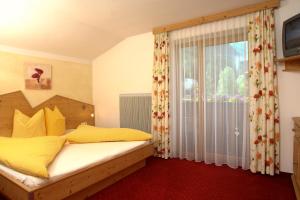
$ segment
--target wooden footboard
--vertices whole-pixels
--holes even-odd
[[[66,198],[65,200],[82,200],[87,198],[107,187],[115,183],[123,178],[140,169],[145,166],[145,160],[143,160],[121,171],[91,186],[72,195]]]
[[[4,195],[6,197],[15,200],[22,200],[33,199],[32,196],[32,190],[28,187],[17,180],[0,171],[0,193]]]
[[[145,159],[153,155],[153,145],[149,144],[119,157],[100,164],[96,164],[67,175],[56,180],[47,182],[46,184],[35,188],[30,188],[25,185],[24,184],[5,174],[0,172],[0,192],[10,199],[17,200],[52,200],[69,198],[67,199],[83,199],[97,192],[121,179],[139,169],[145,165]]]

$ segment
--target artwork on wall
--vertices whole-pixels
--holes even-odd
[[[27,89],[42,90],[47,89],[51,89],[52,83],[52,69],[51,65],[47,64],[26,63],[25,63],[25,88]]]

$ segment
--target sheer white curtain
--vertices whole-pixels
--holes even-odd
[[[234,168],[240,166],[245,169],[249,169],[249,136],[248,103],[247,99],[248,93],[248,78],[247,71],[248,67],[247,26],[247,16],[241,16],[171,32],[170,35],[170,111],[171,157],[177,157],[184,159],[199,161],[205,161],[205,163],[214,163],[218,165],[226,164]]]

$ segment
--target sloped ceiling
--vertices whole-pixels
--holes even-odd
[[[154,27],[176,22],[196,17],[215,13],[255,3],[261,2],[264,0],[156,0],[0,0],[0,44],[5,45],[67,56],[91,60],[104,52],[126,37],[150,31]]]

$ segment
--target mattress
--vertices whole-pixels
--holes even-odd
[[[51,180],[52,181],[58,178],[67,174],[89,166],[98,163],[102,163],[125,154],[143,146],[149,144],[149,141],[131,141],[129,142],[108,142],[96,143],[74,144],[66,144],[59,154],[48,168],[49,175],[49,179],[45,179],[24,174],[16,171],[12,169],[0,164],[0,170],[13,177],[26,185],[30,187],[34,187],[39,186]]]

